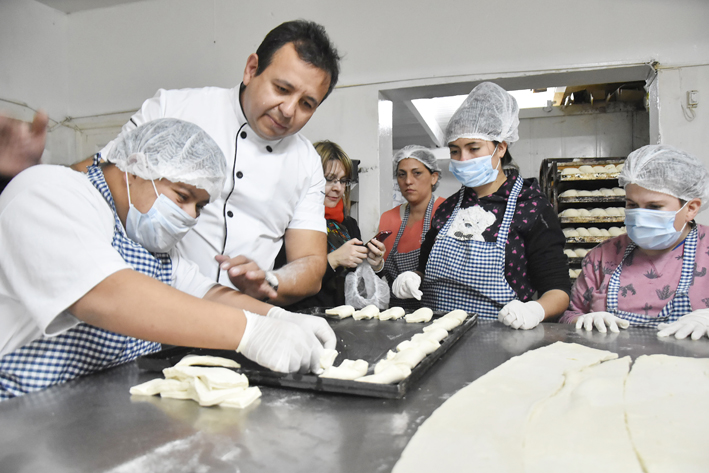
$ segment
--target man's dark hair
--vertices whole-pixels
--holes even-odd
[[[330,82],[328,90],[323,99],[324,101],[334,88],[338,80],[340,56],[328,36],[323,26],[311,21],[301,20],[296,20],[283,23],[272,30],[268,33],[256,51],[258,58],[258,67],[255,75],[259,75],[271,64],[273,56],[280,48],[289,43],[293,44],[298,55],[301,60],[322,70],[330,75]]]

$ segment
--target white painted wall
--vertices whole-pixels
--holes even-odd
[[[451,0],[439,2],[400,0],[351,2],[324,0],[239,2],[231,0],[154,0],[64,15],[50,12],[32,0],[3,0],[0,4],[0,96],[63,109],[67,116],[80,117],[135,109],[159,87],[172,88],[212,85],[230,87],[239,83],[247,55],[253,52],[267,31],[285,20],[305,17],[323,23],[344,56],[340,85],[303,131],[312,140],[327,138],[340,143],[353,157],[363,162],[360,196],[380,195],[377,105],[380,89],[537,73],[570,68],[641,63],[656,60],[664,67],[659,76],[660,115],[659,126],[662,141],[684,147],[709,163],[709,155],[703,145],[709,119],[709,31],[706,27],[709,5],[706,0],[590,0],[583,2],[500,0],[491,3],[478,0]],[[699,105],[694,122],[685,121],[677,102],[686,87],[699,89],[708,101]],[[379,218],[379,200],[375,199],[360,202],[360,222],[365,238],[374,232]],[[9,34],[6,28],[17,23],[21,26]],[[41,69],[45,82],[37,79],[36,69]],[[25,61],[39,64],[34,68],[27,67]],[[39,29],[39,37],[27,33]],[[38,17],[25,15],[39,11]]]

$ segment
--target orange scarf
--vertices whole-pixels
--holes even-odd
[[[325,218],[328,220],[334,220],[342,224],[344,217],[344,204],[342,199],[340,199],[336,206],[332,208],[328,207],[325,207]]]

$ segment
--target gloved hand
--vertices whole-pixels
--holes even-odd
[[[320,371],[320,358],[323,348],[313,333],[306,332],[298,326],[293,323],[275,318],[261,316],[244,310],[247,321],[246,327],[240,343],[236,351],[242,354],[254,362],[278,372],[293,372],[298,371],[303,373]]]
[[[314,334],[316,338],[320,341],[325,349],[335,349],[337,340],[335,333],[328,323],[324,318],[310,315],[289,312],[282,308],[274,306],[267,314],[267,317],[289,321],[297,325],[306,332],[310,332]]]
[[[392,285],[392,292],[396,298],[403,299],[417,298],[416,299],[421,301],[422,293],[419,289],[421,282],[421,277],[416,273],[412,271],[407,271],[400,274],[395,280]]]
[[[509,326],[514,329],[522,329],[527,330],[535,327],[545,318],[545,312],[542,306],[536,301],[523,302],[518,300],[514,300],[505,305],[498,313],[498,320],[504,324]]]
[[[576,320],[576,329],[584,328],[587,331],[592,331],[594,325],[598,331],[605,334],[607,331],[606,327],[609,327],[611,332],[618,333],[620,328],[625,329],[629,328],[629,321],[618,317],[608,312],[601,311],[581,315]]]
[[[704,336],[709,336],[709,309],[701,309],[692,312],[681,317],[676,321],[672,323],[662,323],[658,325],[659,332],[657,333],[658,337],[666,337],[674,334],[676,339],[684,339],[691,333],[691,340],[698,340]]]

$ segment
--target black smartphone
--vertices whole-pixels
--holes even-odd
[[[375,239],[379,241],[379,242],[383,242],[386,238],[390,236],[393,233],[390,231],[381,231],[371,239],[364,245],[366,247],[371,241]]]

